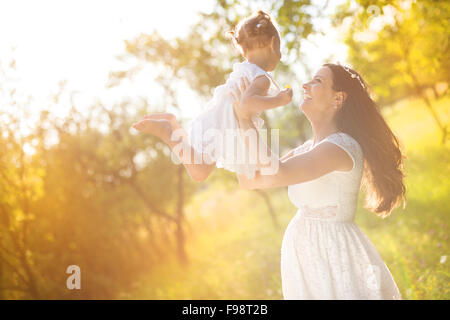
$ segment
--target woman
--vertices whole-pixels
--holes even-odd
[[[312,125],[314,137],[288,153],[279,160],[278,170],[272,174],[262,175],[258,172],[254,179],[248,179],[243,175],[238,176],[240,185],[247,189],[255,189],[288,186],[288,197],[299,210],[290,222],[283,237],[281,253],[281,271],[283,295],[285,299],[402,299],[389,270],[368,238],[354,222],[359,190],[362,182],[362,188],[366,193],[366,207],[381,217],[387,217],[403,198],[405,205],[405,187],[403,183],[402,163],[403,159],[398,140],[386,123],[367,91],[365,82],[356,71],[336,64],[325,64],[309,83],[304,84],[304,100],[300,107]],[[255,128],[250,120],[254,108],[249,101],[241,101],[239,90],[236,90],[235,111],[242,129]],[[244,82],[240,91],[245,92],[248,84]]]

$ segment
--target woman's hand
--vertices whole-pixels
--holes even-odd
[[[252,115],[248,112],[248,108],[244,105],[242,97],[243,97],[245,92],[249,86],[249,82],[247,78],[243,77],[241,79],[239,87],[235,87],[231,92],[233,99],[233,107],[236,117],[239,121],[242,120],[246,120],[250,119]]]

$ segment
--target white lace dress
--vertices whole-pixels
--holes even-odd
[[[311,299],[401,299],[399,291],[388,268],[369,239],[354,221],[363,169],[363,152],[358,142],[346,133],[334,133],[318,143],[330,142],[345,150],[352,158],[354,165],[350,171],[334,171],[314,180],[287,187],[290,201],[299,209],[288,225],[283,238],[281,253],[281,271],[283,296],[285,300]],[[308,140],[293,152],[297,154],[309,151],[313,144],[312,140]]]
[[[274,95],[279,92],[280,88],[273,79],[270,74],[258,66],[247,61],[239,63],[235,63],[226,83],[215,88],[213,98],[208,102],[204,112],[187,124],[187,130],[190,145],[199,153],[205,155],[207,159],[216,163],[216,167],[252,177],[257,169],[256,164],[251,164],[242,160],[245,156],[246,150],[244,142],[238,132],[239,126],[233,110],[231,90],[240,84],[241,78],[246,77],[251,83],[257,76],[267,76],[271,82],[271,84],[268,95]],[[255,126],[258,130],[262,128],[264,122],[257,113],[252,119]]]

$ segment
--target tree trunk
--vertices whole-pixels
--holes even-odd
[[[432,115],[436,123],[442,134],[442,138],[441,143],[444,144],[446,139],[447,131],[446,126],[442,124],[428,97],[422,88],[419,79],[414,72],[410,60],[410,53],[409,42],[404,43],[404,55],[407,66],[407,72],[411,78],[413,82],[413,87],[416,92],[422,99],[425,102],[426,106]]]
[[[441,142],[443,145],[446,141],[448,131],[446,126],[442,124],[435,110],[428,97],[423,93],[421,93],[421,96],[431,114],[432,114],[433,118],[435,121],[441,132],[442,136]]]
[[[185,236],[183,228],[184,212],[184,192],[183,177],[184,167],[179,165],[177,169],[178,183],[178,198],[177,205],[176,228],[176,232],[177,254],[180,264],[184,265],[188,265],[188,260],[187,255],[185,249]]]
[[[262,190],[256,189],[255,192],[259,194],[264,200],[265,203],[267,207],[272,220],[274,226],[277,231],[280,230],[280,226],[276,215],[271,202],[270,198],[266,192]]]
[[[27,260],[25,252],[22,252],[20,256],[20,260],[27,276],[28,280],[27,286],[29,295],[35,300],[40,298],[36,283],[36,278]]]
[[[276,215],[271,202],[270,198],[266,192],[264,190],[256,189],[255,191],[262,197],[267,207],[272,220],[274,226],[277,231],[280,229],[279,223]],[[272,141],[271,140],[271,129],[272,131],[271,125],[268,118],[264,113],[261,117],[263,118],[268,133],[267,136],[267,147],[271,146]]]
[[[4,283],[4,268],[1,253],[0,256],[0,284]],[[4,289],[0,288],[0,300],[6,300],[6,296],[5,291]]]

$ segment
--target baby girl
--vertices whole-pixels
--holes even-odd
[[[167,113],[160,113],[148,115],[133,125],[135,129],[159,137],[170,146],[186,168],[190,176],[197,181],[204,181],[215,167],[222,168],[240,174],[245,174],[251,177],[259,167],[257,163],[250,163],[246,157],[248,150],[239,131],[239,124],[233,109],[233,91],[245,77],[251,84],[241,98],[252,103],[244,104],[258,107],[254,110],[245,110],[253,121],[255,128],[261,129],[264,122],[259,116],[262,111],[274,108],[288,104],[292,98],[292,89],[281,89],[268,72],[273,71],[281,59],[280,44],[280,36],[272,18],[266,13],[261,10],[241,21],[231,33],[234,43],[239,49],[246,61],[234,64],[233,70],[225,84],[219,86],[215,89],[213,97],[208,103],[205,111],[192,121],[187,131],[180,126],[174,115]],[[179,137],[183,142],[179,143]]]

